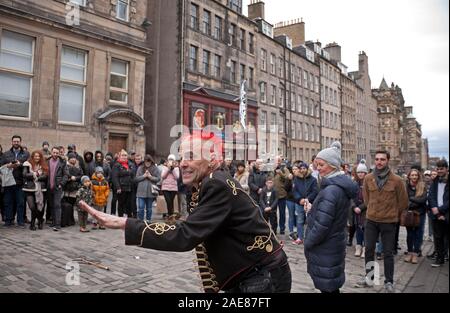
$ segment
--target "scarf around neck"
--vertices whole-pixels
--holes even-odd
[[[375,167],[374,174],[379,190],[381,190],[384,186],[387,181],[388,177],[390,173],[390,169],[387,165],[384,169],[380,170],[379,170],[376,168]]]

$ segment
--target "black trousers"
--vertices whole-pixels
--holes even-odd
[[[44,212],[45,208],[46,198],[44,192],[44,205],[41,211],[39,211],[36,204],[36,200],[34,192],[25,192],[26,196],[26,202],[31,212],[31,225],[34,226],[35,224],[36,219],[37,219],[39,223],[43,223]]]
[[[123,191],[119,194],[117,194],[118,196],[118,215],[119,217],[123,217],[124,213],[127,214],[127,217],[132,217],[131,204],[131,191]]]
[[[380,223],[369,220],[367,220],[365,227],[365,232],[364,236],[365,242],[365,253],[366,275],[370,273],[373,269],[372,265],[374,261],[376,243],[379,236],[381,233],[381,241],[383,245],[384,261],[384,265],[385,283],[394,283],[394,256],[396,229],[398,223]]]
[[[437,253],[437,257],[436,261],[439,263],[444,264],[446,251],[448,249],[448,245],[447,243],[447,248],[445,243],[446,239],[448,243],[448,224],[444,221],[437,220],[433,220],[433,228],[436,252]]]
[[[174,200],[177,193],[176,191],[163,191],[163,193],[165,200],[167,204],[167,208],[168,214],[169,217],[174,214]]]
[[[237,286],[226,291],[226,293],[291,293],[292,276],[289,264],[287,260],[283,265],[270,269],[261,268],[263,269],[254,270],[244,277]]]
[[[118,200],[118,196],[117,191],[113,189],[113,191],[111,203],[111,215],[116,215],[117,204]]]

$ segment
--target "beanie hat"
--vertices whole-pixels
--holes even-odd
[[[342,162],[341,155],[341,143],[339,142],[334,142],[330,147],[325,149],[321,151],[317,154],[316,159],[320,159],[326,162],[330,165],[337,169],[341,167]]]
[[[298,164],[298,168],[303,168],[301,167],[308,169],[309,167],[309,165],[305,162],[301,161],[303,162],[299,162]]]
[[[368,173],[368,169],[366,165],[366,160],[362,159],[358,165],[357,168],[356,172],[359,173],[363,172],[367,174]]]
[[[104,171],[102,167],[99,166],[95,168],[95,173],[104,173]]]
[[[85,181],[88,180],[90,181],[90,178],[87,176],[82,176],[81,178],[81,182],[83,185]]]
[[[171,154],[168,156],[168,160],[170,160],[175,161],[176,159],[175,155]]]
[[[71,152],[72,153],[68,153],[67,158],[68,156],[68,160],[73,159],[71,158],[77,159],[77,158],[76,154]]]

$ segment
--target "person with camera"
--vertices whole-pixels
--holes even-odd
[[[161,177],[162,181],[161,187],[167,206],[167,221],[172,224],[176,222],[177,217],[174,213],[174,200],[177,195],[178,191],[178,180],[180,176],[180,169],[178,168],[175,156],[171,154],[168,157],[167,164],[163,168],[161,173]]]
[[[403,179],[392,172],[389,166],[390,153],[386,151],[377,151],[375,155],[375,167],[374,171],[366,176],[363,187],[363,199],[367,207],[365,232],[364,236],[365,240],[365,253],[366,275],[364,279],[357,283],[357,287],[373,287],[372,277],[366,277],[372,272],[375,253],[376,242],[380,234],[383,247],[384,257],[385,291],[388,293],[394,293],[394,256],[396,229],[401,212],[408,208],[408,196]]]
[[[408,253],[403,260],[408,263],[417,264],[418,262],[418,256],[421,250],[421,245],[422,241],[420,237],[421,234],[420,229],[420,220],[425,218],[427,195],[427,188],[421,177],[420,171],[416,169],[412,169],[407,176],[406,188],[408,193],[409,201],[408,210],[403,212],[404,217],[408,214],[412,217],[407,219],[403,223],[407,230],[407,239]]]
[[[288,184],[292,184],[292,180],[289,178],[291,174],[286,165],[282,160],[281,156],[277,156],[275,159],[275,165],[276,167],[273,174],[274,180],[274,185],[278,198],[279,223],[278,223],[280,231],[279,234],[284,236],[286,225],[286,215],[287,197],[288,193],[286,189]]]

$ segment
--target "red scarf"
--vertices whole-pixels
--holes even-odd
[[[128,160],[126,161],[119,161],[121,160],[117,161],[125,168],[128,170],[129,169]]]

